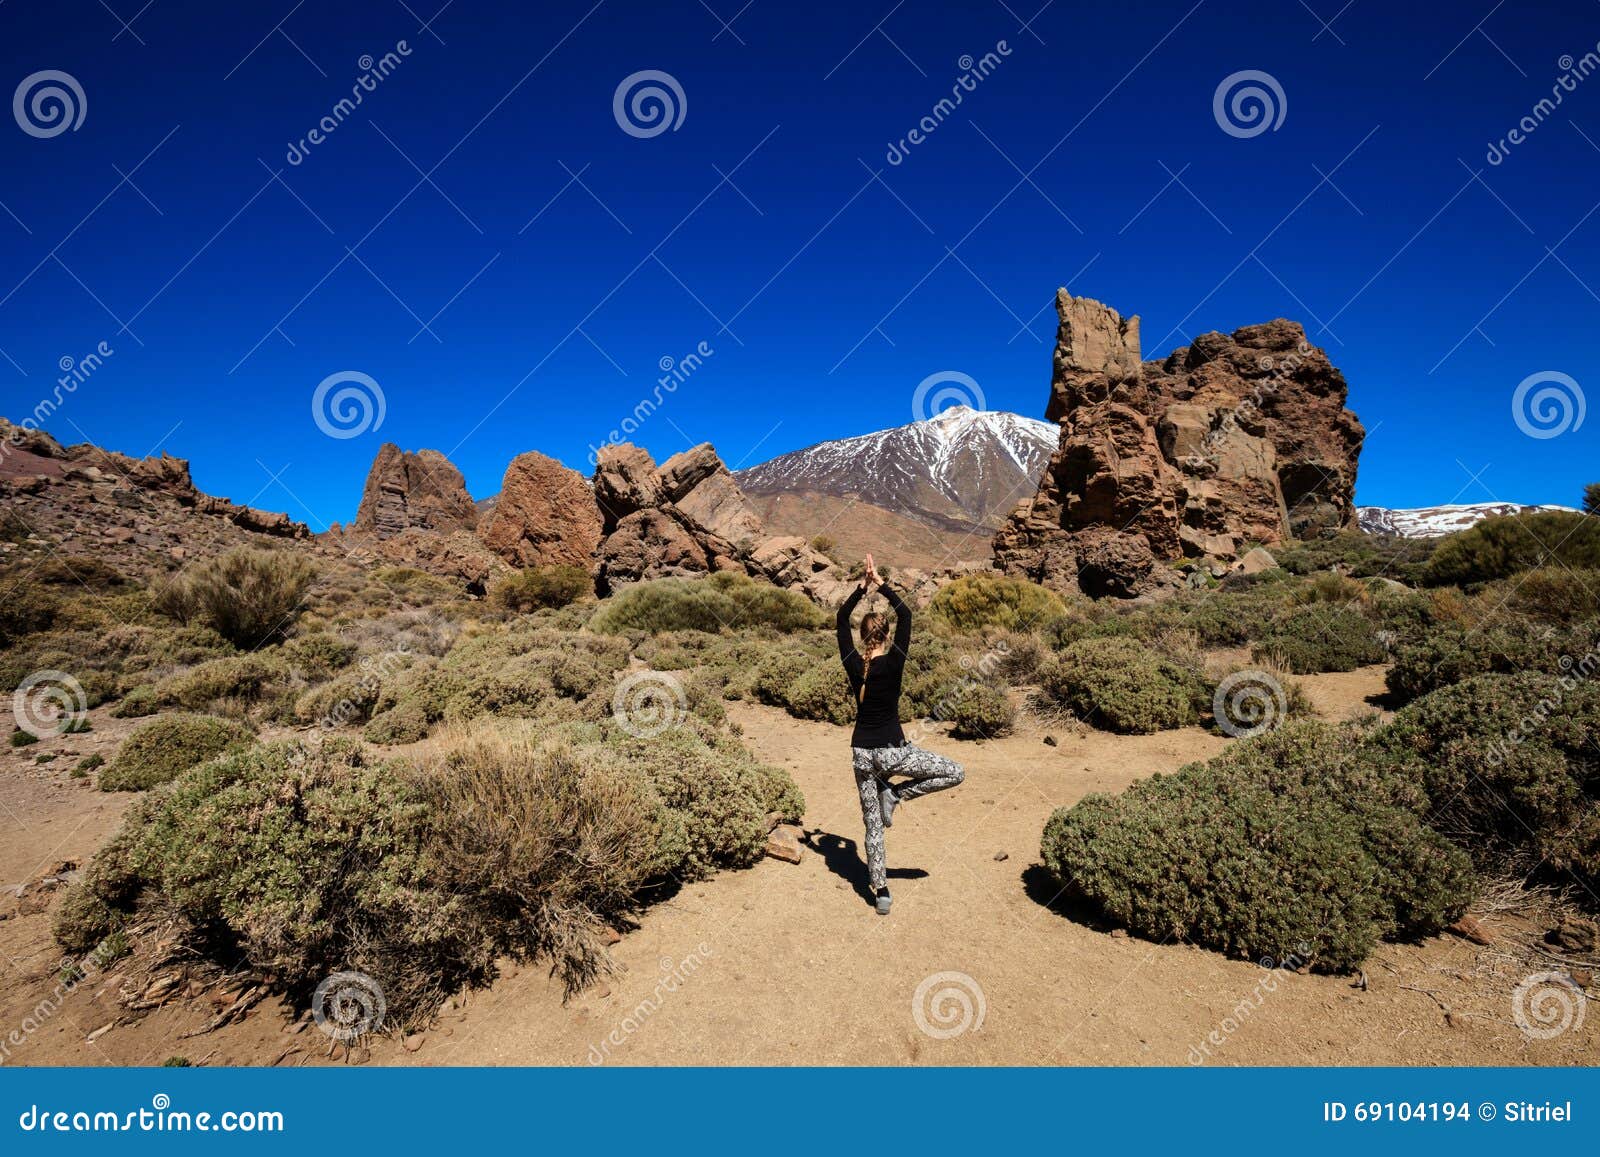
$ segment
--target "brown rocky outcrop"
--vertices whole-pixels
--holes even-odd
[[[368,474],[353,530],[383,539],[394,537],[409,528],[437,530],[447,534],[476,529],[479,511],[467,491],[462,473],[440,452],[428,449],[410,453],[391,443],[385,443],[380,449]]]
[[[710,443],[698,445],[657,465],[646,451],[627,443],[605,446],[598,455],[593,494],[608,533],[597,554],[599,586],[608,591],[620,584],[654,578],[700,574],[720,570],[745,570],[749,550],[764,534],[759,520]]]
[[[387,564],[418,569],[439,576],[459,580],[475,593],[484,593],[492,579],[510,571],[510,567],[474,535],[465,531],[443,533],[418,527],[410,527],[386,539],[350,532],[338,539],[337,543],[352,560],[368,565]]]
[[[163,453],[156,457],[135,458],[85,442],[65,447],[44,431],[12,424],[0,418],[0,478],[19,493],[41,493],[44,484],[83,484],[105,491],[111,504],[130,510],[143,506],[136,493],[228,521],[245,532],[290,538],[308,538],[309,528],[283,514],[239,505],[226,498],[204,494],[193,482],[188,461]]]
[[[601,575],[607,591],[623,584],[655,578],[691,576],[725,568],[732,560],[726,555],[718,556],[707,550],[670,511],[657,508],[637,510],[625,517],[601,545],[598,554]]]
[[[631,444],[610,444],[599,452],[593,482],[595,498],[601,510],[605,533],[611,533],[622,519],[641,509],[653,509],[660,504],[662,497],[656,464],[648,452]]]
[[[508,466],[495,505],[478,535],[486,546],[506,562],[519,568],[565,564],[589,568],[594,565],[594,552],[602,540],[603,520],[592,489],[581,475],[546,455],[532,451],[517,456]]]
[[[799,592],[824,605],[841,600],[848,588],[836,565],[799,538],[769,535],[756,511],[709,443],[683,451],[657,466],[646,451],[629,444],[610,445],[599,452],[593,490],[608,533],[597,551],[599,588],[607,593],[622,584],[658,577],[694,575],[723,570],[740,571]]]
[[[311,530],[286,515],[245,506],[200,491],[193,482],[187,461],[167,455],[138,459],[86,443],[65,447],[45,432],[0,420],[0,509],[15,537],[0,543],[0,557],[49,550],[64,556],[89,555],[134,574],[261,543],[261,537],[310,541]]]
[[[669,458],[659,469],[662,496],[686,519],[709,535],[729,543],[741,554],[747,553],[766,535],[762,522],[711,445],[705,443]]]
[[[1273,543],[1353,526],[1356,461],[1365,431],[1347,408],[1345,379],[1296,323],[1282,319],[1224,334],[1207,332],[1159,361],[1141,362],[1138,317],[1123,319],[1114,309],[1060,290],[1058,296],[1059,325],[1048,417],[1061,423],[1061,440],[1035,495],[1018,506],[995,537],[996,566],[1060,589],[1129,598],[1179,583],[1171,564],[1184,556],[1231,560],[1252,542]]]

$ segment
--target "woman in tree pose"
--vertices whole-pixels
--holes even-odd
[[[836,623],[839,651],[858,708],[851,740],[853,768],[863,811],[870,885],[874,890],[876,911],[887,916],[892,902],[887,885],[884,828],[892,826],[894,809],[905,801],[959,785],[964,780],[963,768],[952,760],[911,744],[904,736],[899,719],[899,702],[903,674],[911,636],[911,613],[901,596],[878,575],[871,555],[867,555],[863,581],[838,610]],[[849,618],[862,597],[874,588],[881,590],[895,616],[894,639],[890,642],[887,616],[869,611],[860,622],[860,650],[852,640]],[[901,777],[902,782],[891,786],[890,777]]]

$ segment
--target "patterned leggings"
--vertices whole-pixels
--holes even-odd
[[[957,786],[964,781],[964,769],[953,760],[908,743],[899,746],[876,748],[852,748],[852,761],[865,824],[867,859],[871,887],[875,890],[886,887],[887,872],[884,831],[879,793],[889,784],[889,777],[903,777],[910,781],[895,785],[896,794],[904,801]]]

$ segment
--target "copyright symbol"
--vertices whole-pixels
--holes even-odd
[[[1497,1112],[1495,1105],[1488,1102],[1483,1102],[1478,1108],[1478,1114],[1481,1120],[1486,1121],[1491,1121],[1495,1119]]]

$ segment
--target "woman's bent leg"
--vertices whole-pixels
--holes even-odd
[[[855,774],[862,808],[865,830],[865,847],[870,886],[875,891],[887,887],[885,845],[879,793],[881,784],[874,772],[857,767]]]
[[[894,790],[901,800],[908,800],[957,786],[964,781],[964,771],[961,765],[946,757],[910,744],[893,750],[893,763],[884,769],[885,774],[905,777],[913,781],[897,785]]]

